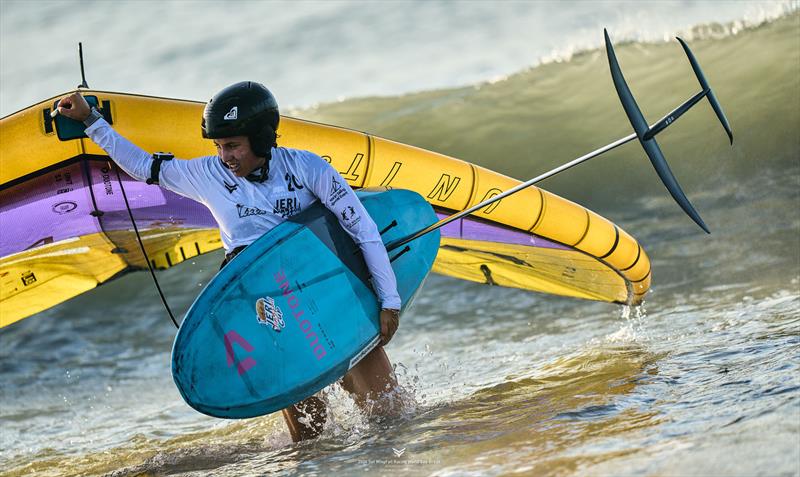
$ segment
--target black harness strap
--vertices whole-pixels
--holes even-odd
[[[220,266],[220,270],[237,255],[246,248],[246,245],[242,245],[235,248],[229,252],[225,254],[225,256]]]
[[[168,160],[172,160],[175,156],[170,153],[157,152],[153,154],[153,161],[151,165],[150,173],[150,177],[145,181],[149,185],[159,185],[159,177],[161,166],[162,161]]]

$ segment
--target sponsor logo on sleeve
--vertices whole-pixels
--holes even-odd
[[[335,205],[338,201],[347,195],[347,189],[340,183],[336,179],[332,179],[332,185],[331,190],[329,196],[329,203],[331,206]]]
[[[285,322],[283,319],[283,314],[280,308],[271,297],[264,297],[258,299],[255,306],[257,314],[257,319],[260,324],[272,327],[273,331],[280,332],[285,326]]]
[[[348,228],[351,228],[358,224],[361,220],[361,217],[355,210],[352,206],[347,206],[341,211],[340,215]]]

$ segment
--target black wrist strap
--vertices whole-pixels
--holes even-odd
[[[150,173],[150,177],[145,181],[149,185],[159,185],[159,177],[161,166],[162,161],[168,160],[172,160],[175,156],[170,153],[157,152],[153,154],[153,160],[151,166]]]
[[[83,122],[85,128],[87,128],[94,124],[95,122],[103,117],[102,113],[94,107],[92,107],[89,115]]]

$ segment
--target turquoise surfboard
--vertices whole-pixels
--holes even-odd
[[[246,418],[272,413],[304,399],[337,380],[379,343],[379,304],[370,284],[367,268],[357,246],[328,209],[318,203],[263,235],[241,252],[214,277],[190,307],[174,341],[172,353],[172,375],[181,395],[190,406],[207,415],[225,418]],[[384,244],[407,236],[438,221],[432,207],[417,193],[405,190],[358,191],[359,197],[380,231]],[[438,229],[392,252],[390,256],[404,310],[410,304],[431,268],[439,247],[440,235]]]

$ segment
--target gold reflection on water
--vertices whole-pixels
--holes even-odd
[[[640,451],[630,445],[632,434],[658,425],[663,418],[650,404],[637,401],[632,395],[637,386],[658,372],[655,363],[659,357],[636,344],[613,345],[603,343],[553,360],[529,375],[482,389],[464,399],[425,411],[406,421],[393,424],[378,439],[403,443],[409,450],[399,461],[407,471],[426,473],[438,471],[518,472],[535,475],[568,475],[587,467]],[[18,461],[5,476],[40,475],[98,475],[110,472],[115,476],[156,475],[217,469],[251,459],[260,461],[259,470],[271,472],[288,469],[331,452],[346,454],[354,449],[342,442],[326,450],[331,445],[317,443],[310,446],[293,446],[278,415],[222,424],[209,430],[186,433],[165,441],[138,435],[122,447],[78,457],[38,454],[28,466]],[[359,459],[387,460],[385,449],[373,442],[365,447]],[[626,440],[626,446],[614,444]],[[392,470],[381,467],[372,470]]]
[[[214,469],[229,463],[233,463],[258,453],[287,448],[291,441],[278,414],[235,422],[219,421],[224,424],[201,432],[189,432],[165,441],[136,434],[124,446],[80,456],[68,456],[46,449],[29,458],[32,463],[14,462],[9,463],[13,470],[0,473],[0,477],[20,477],[34,474],[41,477],[73,475],[110,475],[118,477],[158,475]]]
[[[658,425],[661,421],[658,412],[645,404],[623,403],[640,382],[657,373],[656,357],[636,344],[622,347],[595,347],[554,360],[532,376],[479,390],[470,397],[447,408],[428,422],[418,426],[416,441],[432,450],[414,453],[415,458],[430,461],[440,461],[447,470],[521,472],[536,475],[555,475],[570,474],[584,467],[638,451],[632,447],[614,448],[614,439],[624,439],[631,433]]]

